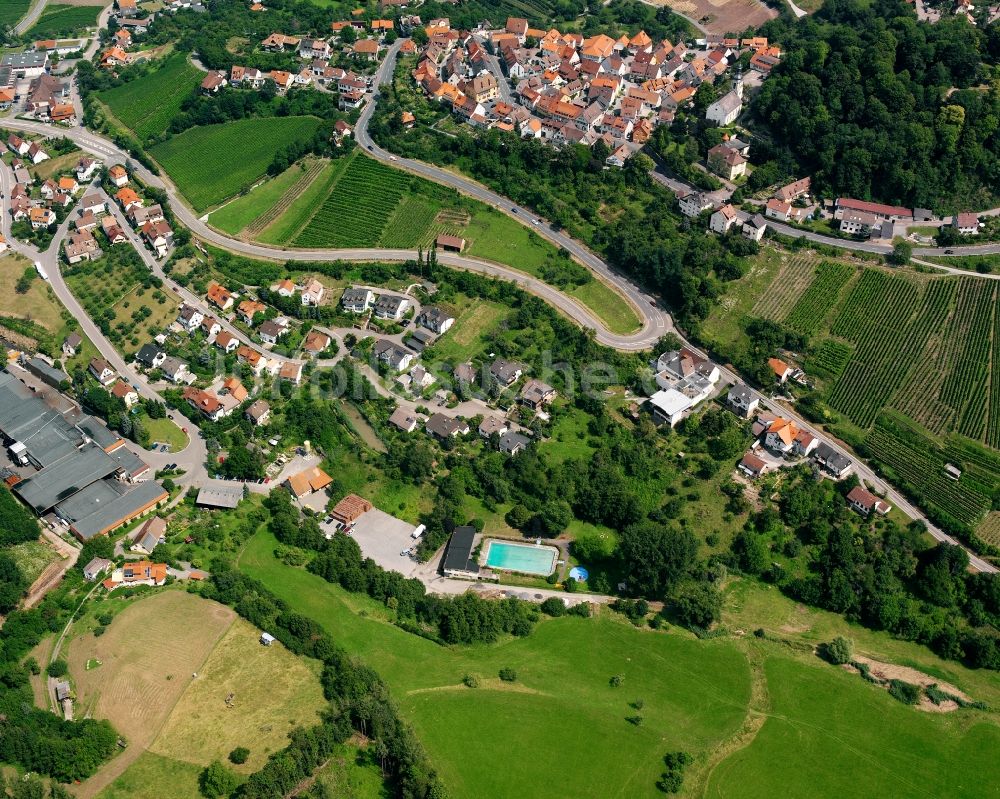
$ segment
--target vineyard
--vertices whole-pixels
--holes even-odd
[[[331,191],[293,243],[300,247],[371,247],[378,243],[390,217],[401,202],[400,173],[366,156],[352,160]]]
[[[991,512],[977,530],[977,535],[984,541],[992,546],[1000,548],[1000,512]]]
[[[435,220],[438,210],[436,206],[420,197],[411,195],[401,203],[387,225],[380,242],[383,247],[409,248],[415,246],[429,247],[432,236],[429,231]]]
[[[815,278],[798,300],[783,321],[786,326],[801,334],[812,334],[818,330],[838,301],[843,288],[855,273],[855,269],[845,264],[833,262],[823,262],[817,268]]]
[[[767,289],[753,307],[753,315],[777,321],[784,319],[811,285],[816,275],[817,258],[806,254],[782,254],[782,265]]]
[[[851,346],[843,342],[828,339],[821,342],[806,359],[806,368],[809,373],[828,378],[836,378],[840,376],[849,361],[853,351]]]
[[[98,99],[107,105],[116,118],[126,125],[143,141],[163,134],[187,97],[192,94],[202,79],[202,73],[190,63],[185,53],[175,53],[163,61],[146,75],[97,94]]]
[[[992,350],[988,418],[985,439],[987,444],[994,448],[1000,449],[1000,297],[994,308],[994,315],[992,335]]]
[[[97,19],[101,7],[97,5],[60,5],[48,5],[34,26],[27,31],[26,36],[34,40],[71,36],[96,25]]]
[[[918,496],[922,506],[929,511],[932,519],[950,518],[969,528],[975,527],[992,505],[988,497],[967,485],[965,477],[957,481],[947,477],[944,471],[945,459],[933,447],[930,441],[923,447],[919,447],[896,431],[886,426],[880,421],[865,440],[865,446],[870,456],[883,464],[902,485],[909,488],[911,494]]]
[[[196,211],[202,211],[246,189],[265,174],[278,152],[293,143],[310,139],[320,125],[320,120],[312,115],[268,118],[250,118],[222,124],[191,128],[151,148],[149,152],[164,169]]]
[[[7,26],[14,26],[27,12],[30,6],[30,0],[0,0],[0,24]]]
[[[855,343],[856,351],[829,395],[830,404],[862,427],[870,426],[882,408],[888,405],[922,351],[934,327],[945,317],[955,284],[949,280],[931,282],[922,299],[918,285],[905,279],[874,270],[866,270],[845,304],[832,329],[833,333]]]

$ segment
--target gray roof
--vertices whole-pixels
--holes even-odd
[[[187,364],[180,359],[173,356],[167,356],[163,361],[160,367],[162,372],[167,375],[176,375],[182,368],[186,368]]]
[[[113,565],[112,561],[99,557],[95,557],[85,566],[84,571],[85,574],[97,574],[103,571],[105,571]]]
[[[848,468],[852,465],[852,461],[832,448],[828,443],[821,442],[817,447],[814,453],[814,458],[819,462],[827,466],[830,470],[838,473]]]
[[[75,534],[84,540],[88,540],[132,518],[154,503],[167,497],[167,493],[159,483],[152,480],[131,485],[111,480],[103,480],[92,484],[56,507],[56,514],[69,521]]]
[[[523,372],[526,367],[522,364],[515,362],[511,362],[501,359],[496,359],[490,367],[490,372],[502,382],[506,384],[513,381],[518,371]]]
[[[476,532],[475,528],[470,526],[462,526],[455,529],[449,541],[442,566],[445,571],[452,570],[471,572],[479,572],[479,566],[472,557],[472,553]]]
[[[345,305],[350,304],[363,303],[369,298],[371,293],[368,289],[358,288],[348,288],[343,293],[341,301]]]
[[[69,376],[60,369],[58,369],[40,357],[36,356],[25,362],[28,369],[50,385],[57,387],[65,380],[69,380]]]
[[[382,294],[376,302],[375,307],[378,312],[385,313],[398,313],[400,308],[404,302],[407,302],[406,298],[394,295]]]
[[[150,467],[136,454],[126,446],[120,446],[109,455],[117,462],[121,471],[128,475],[135,476],[141,474]]]
[[[70,453],[16,484],[13,491],[40,515],[60,503],[79,494],[90,485],[114,473],[118,467],[117,462],[95,444]]]
[[[439,438],[447,438],[468,428],[467,424],[461,419],[449,417],[441,413],[434,413],[426,423],[426,430]]]
[[[203,486],[199,491],[196,504],[224,508],[235,508],[243,498],[243,489],[241,485],[231,486],[215,486]]]
[[[730,388],[728,393],[730,397],[737,397],[745,402],[749,402],[753,400],[754,396],[753,391],[744,384],[736,384]]]
[[[136,358],[139,362],[149,366],[151,366],[156,358],[163,354],[161,350],[154,344],[147,343],[143,345],[137,353]]]
[[[502,435],[499,440],[499,447],[501,452],[510,453],[518,449],[522,449],[530,443],[530,439],[519,433],[511,431]]]
[[[46,466],[75,451],[82,441],[82,435],[57,411],[49,406],[9,372],[3,370],[0,374],[0,430],[7,438],[24,443],[31,458],[40,465]]]
[[[715,109],[727,114],[742,107],[742,100],[735,90],[729,92],[711,105],[709,111]]]
[[[120,441],[122,436],[110,430],[104,423],[90,415],[85,415],[80,418],[76,424],[77,428],[101,448],[106,450],[110,446]]]
[[[4,66],[8,66],[14,69],[39,68],[45,65],[48,59],[47,54],[43,51],[25,51],[5,54],[0,62]]]

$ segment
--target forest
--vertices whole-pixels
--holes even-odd
[[[843,195],[947,212],[991,207],[1000,189],[1000,141],[996,135],[1000,117],[1000,89],[993,75],[1000,49],[1000,35],[995,24],[983,30],[969,24],[962,16],[947,14],[935,25],[918,24],[912,7],[901,0],[829,0],[816,13],[793,23],[783,16],[766,24],[760,32],[781,45],[784,57],[764,84],[752,107],[754,123],[770,133],[753,146],[752,161],[793,178],[812,175],[814,191],[827,196]]]

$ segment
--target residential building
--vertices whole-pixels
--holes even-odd
[[[188,378],[192,377],[187,365],[184,361],[173,356],[167,356],[163,361],[159,367],[164,377],[171,382],[178,384],[184,382],[188,382]]]
[[[378,342],[373,349],[373,354],[378,361],[388,364],[394,371],[403,371],[409,368],[415,356],[415,354],[403,347],[385,339]]]
[[[747,159],[734,149],[723,143],[709,149],[707,156],[708,167],[713,173],[731,181],[746,175]]]
[[[765,472],[767,468],[767,463],[762,459],[751,452],[747,452],[738,465],[739,470],[752,480],[755,480]]]
[[[444,440],[469,433],[470,429],[468,425],[463,419],[456,417],[449,417],[441,413],[435,413],[427,421],[425,427],[428,433],[439,440]]]
[[[873,512],[883,515],[887,514],[891,510],[891,506],[883,500],[866,489],[859,485],[854,487],[848,494],[846,498],[848,505],[854,510],[860,514],[867,517]]]
[[[377,318],[396,321],[400,320],[410,305],[410,301],[406,298],[401,296],[386,294],[380,295],[374,306],[374,313]]]
[[[368,311],[372,306],[375,300],[375,295],[371,290],[364,288],[348,288],[344,293],[341,299],[341,304],[345,311],[356,313],[363,313]]]
[[[765,446],[773,451],[787,455],[792,453],[799,430],[795,423],[789,420],[780,417],[773,420],[767,428],[764,439]]]
[[[440,335],[446,332],[453,324],[455,319],[440,308],[435,306],[425,306],[421,311],[416,320],[417,324]]]
[[[557,394],[554,388],[543,382],[536,379],[532,379],[527,382],[521,390],[520,399],[522,404],[534,410],[540,410],[551,403],[555,398]]]
[[[738,216],[735,207],[731,204],[727,203],[714,212],[710,218],[709,229],[724,236],[732,226],[738,222]]]
[[[234,304],[234,298],[232,293],[224,287],[214,281],[209,284],[206,296],[208,301],[217,306],[220,310],[225,311],[229,310]]]
[[[269,404],[263,399],[254,401],[246,410],[245,415],[250,422],[258,426],[266,424],[270,416],[270,409]]]
[[[204,318],[204,314],[194,307],[185,303],[180,307],[178,318],[178,322],[184,330],[190,333],[198,328]]]
[[[321,303],[326,291],[322,283],[313,277],[303,285],[300,296],[302,305],[307,306],[317,306]]]
[[[88,371],[101,385],[106,387],[111,385],[117,378],[117,374],[104,359],[95,357],[90,362],[88,366]]]
[[[410,433],[414,431],[418,423],[418,418],[413,412],[401,406],[395,409],[388,419],[389,424],[406,433]]]
[[[167,357],[165,352],[159,349],[156,345],[147,343],[140,348],[135,357],[140,364],[151,369],[159,368]]]
[[[727,401],[731,409],[740,416],[745,419],[750,418],[756,411],[759,405],[760,400],[759,396],[744,384],[736,384],[730,388],[727,397]]]
[[[490,365],[490,376],[502,387],[508,387],[517,381],[523,374],[526,367],[522,364],[515,362],[511,362],[501,359],[497,359]]]
[[[793,368],[780,359],[772,357],[768,359],[768,365],[775,376],[776,381],[780,384],[785,384],[794,371]]]
[[[820,442],[813,452],[813,459],[820,467],[828,472],[838,480],[848,475],[853,466],[853,464],[851,460],[838,452],[825,442]]]

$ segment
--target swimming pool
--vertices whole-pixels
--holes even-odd
[[[553,571],[559,551],[556,547],[523,544],[490,539],[487,543],[487,549],[485,565],[502,570],[547,576]]]

